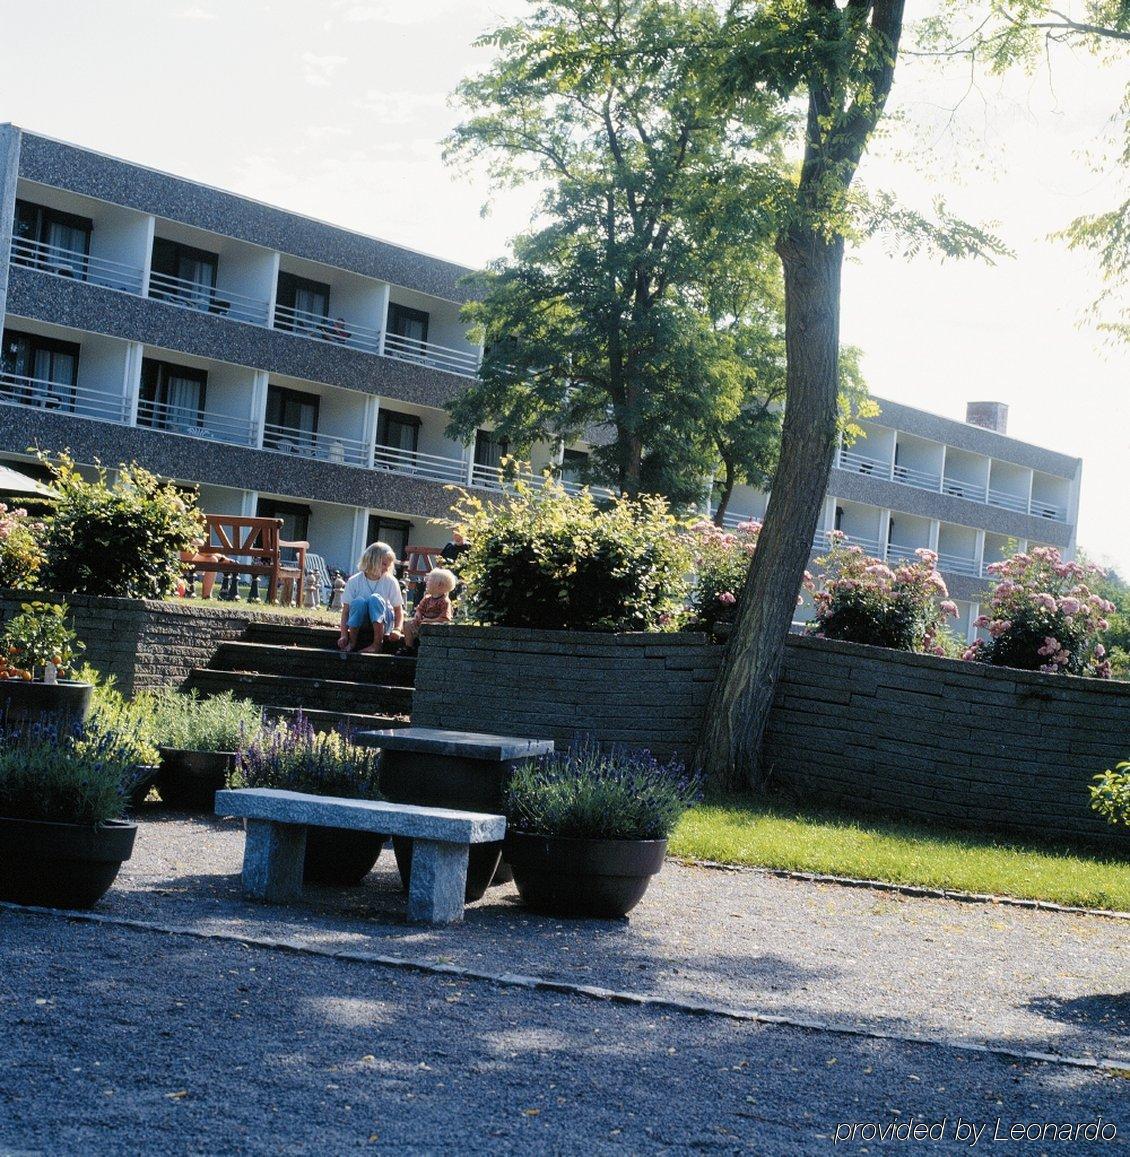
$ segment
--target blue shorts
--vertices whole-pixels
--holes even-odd
[[[347,623],[348,628],[356,629],[371,621],[375,627],[381,625],[386,631],[391,631],[395,623],[395,610],[381,595],[374,593],[366,599],[359,599],[349,605]]]

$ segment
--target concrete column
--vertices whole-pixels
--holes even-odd
[[[937,553],[940,535],[940,520],[931,520],[928,545],[929,549]]]
[[[268,326],[273,326],[275,309],[277,300],[277,293],[278,279],[281,257],[281,253],[275,252],[272,255],[267,321]]]
[[[155,216],[147,215],[145,225],[146,234],[145,247],[145,257],[142,269],[142,278],[140,291],[141,297],[147,297],[149,292],[152,264],[153,245],[155,234]]]
[[[385,337],[387,329],[388,313],[391,287],[389,283],[384,283],[381,289],[379,299],[379,318],[377,323],[380,333],[378,351],[382,356],[385,352]]]
[[[256,517],[259,494],[257,490],[246,490],[242,492],[241,499],[240,517]]]
[[[0,125],[0,325],[5,315],[9,272],[9,267],[19,166],[20,146],[20,131],[15,125]]]
[[[254,376],[249,407],[249,419],[251,423],[251,446],[261,449],[263,445],[264,428],[269,380],[269,375],[267,371],[257,370]]]
[[[985,532],[983,528],[976,531],[975,555],[974,556],[978,575],[983,575],[985,539]]]
[[[882,509],[879,513],[880,515],[879,520],[878,549],[877,556],[883,560],[887,560],[887,550],[892,512],[890,509]]]
[[[126,353],[123,386],[123,419],[129,426],[137,426],[137,420],[142,366],[144,355],[144,345],[130,342]]]
[[[452,844],[415,838],[413,842],[407,913],[408,921],[438,924],[454,923],[463,921],[469,847],[465,844]]]
[[[354,521],[351,544],[351,553],[350,566],[352,567],[354,561],[359,559],[367,544],[367,536],[369,513],[368,508],[355,508],[354,513]]]
[[[380,405],[380,398],[376,395],[367,395],[365,399],[362,440],[366,448],[366,466],[371,469],[374,465],[374,455]]]

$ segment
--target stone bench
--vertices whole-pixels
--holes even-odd
[[[383,797],[400,803],[430,807],[466,809],[477,812],[496,813],[502,810],[504,789],[515,768],[524,761],[553,753],[554,744],[552,739],[538,739],[409,726],[401,728],[358,732],[352,740],[359,745],[381,749],[380,790]],[[500,865],[501,843],[476,845],[470,852],[466,899],[469,903],[481,898],[492,880],[499,884],[511,879],[507,864]],[[412,845],[407,839],[393,835],[394,851],[404,884],[410,885],[413,858]]]
[[[462,921],[470,846],[497,843],[505,835],[506,819],[500,815],[374,801],[334,798],[269,788],[218,790],[215,805],[216,814],[245,818],[246,834],[242,881],[245,896],[274,904],[292,901],[301,895],[307,826],[315,826],[370,831],[412,839],[414,848],[407,911],[408,921],[441,924]]]

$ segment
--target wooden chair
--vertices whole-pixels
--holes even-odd
[[[279,593],[280,582],[286,582],[288,596],[292,587],[297,603],[301,604],[307,542],[291,542],[280,539],[282,520],[278,519],[209,514],[205,516],[207,525],[206,537],[193,554],[181,554],[188,574],[225,575],[225,584],[231,579],[232,598],[240,575],[247,574],[251,580],[251,600],[257,600],[260,576],[268,579],[267,602],[274,603]],[[294,563],[282,559],[282,550],[293,550],[297,557]]]

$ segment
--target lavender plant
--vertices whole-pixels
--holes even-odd
[[[307,718],[300,712],[292,718],[264,731],[240,753],[232,782],[235,787],[269,787],[318,795],[360,799],[378,799],[378,752],[352,744],[348,733],[340,731],[317,733]]]
[[[524,833],[571,838],[645,840],[667,838],[684,811],[701,798],[701,780],[676,759],[662,765],[648,750],[617,748],[604,752],[593,738],[576,741],[566,750],[520,766],[513,774],[505,795],[505,809],[510,826]]]

